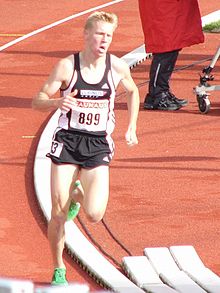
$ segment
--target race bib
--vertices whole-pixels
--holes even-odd
[[[60,157],[61,152],[63,148],[63,143],[58,142],[56,141],[52,141],[51,149],[50,154],[57,157]]]
[[[107,126],[109,111],[109,104],[108,100],[98,100],[85,99],[81,100],[76,100],[75,104],[72,109],[72,114],[70,124],[71,127],[74,128],[81,130],[92,131],[92,132],[97,131],[105,131]]]

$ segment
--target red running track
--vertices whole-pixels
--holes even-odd
[[[177,96],[188,98],[190,104],[177,112],[169,113],[145,111],[141,107],[138,126],[139,145],[131,150],[127,148],[124,138],[126,126],[126,102],[124,94],[119,96],[116,103],[116,113],[117,123],[114,135],[116,146],[116,154],[111,166],[110,199],[104,220],[117,238],[133,255],[142,255],[144,248],[154,246],[193,245],[207,267],[220,275],[220,242],[219,233],[220,203],[219,194],[220,132],[219,119],[220,111],[219,92],[213,92],[211,96],[211,111],[206,115],[200,115],[192,88],[198,84],[199,78],[198,74],[209,62],[203,62],[183,70],[176,71],[172,77],[172,88]],[[1,63],[0,130],[1,134],[0,163],[1,181],[0,252],[1,276],[12,277],[31,280],[37,284],[46,284],[50,281],[52,264],[46,233],[46,224],[36,200],[33,182],[33,163],[38,140],[51,114],[36,112],[31,109],[32,99],[58,59],[80,49],[82,44],[82,27],[87,14],[41,33],[15,45],[1,52]],[[58,20],[96,5],[108,2],[99,0],[89,2],[75,0],[74,5],[69,1],[55,2],[50,0],[33,2],[23,1],[2,1],[0,46],[15,38],[12,34],[25,34]],[[143,40],[137,5],[137,1],[127,0],[104,9],[117,13],[120,21],[111,48],[112,53],[121,56],[141,45]],[[219,34],[206,34],[206,43],[182,50],[177,63],[178,68],[212,57],[219,43]],[[102,223],[95,225],[88,224],[82,212],[81,218],[96,241],[119,263],[126,252],[109,236]],[[73,282],[88,283],[92,291],[101,288],[69,256],[65,255],[69,280]],[[135,81],[139,85],[142,104],[146,93],[150,60],[147,60],[131,71]],[[218,0],[210,1],[200,0],[201,13],[205,15],[219,8]],[[220,82],[219,63],[214,70],[215,84]]]

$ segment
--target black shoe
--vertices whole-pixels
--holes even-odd
[[[179,104],[178,104],[169,98],[171,97],[169,96],[164,93],[162,93],[159,97],[155,99],[155,105],[156,103],[155,109],[162,110],[170,111],[174,111],[180,109],[182,106]]]
[[[154,100],[150,94],[147,94],[144,101],[144,109],[153,110],[154,108]]]
[[[171,100],[178,104],[182,106],[186,106],[188,103],[188,101],[184,99],[180,99],[175,96],[175,95],[170,92],[167,92],[170,97]]]
[[[181,108],[181,105],[174,102],[166,92],[163,92],[155,98],[152,97],[148,94],[145,99],[144,104],[144,109],[153,110],[160,110],[173,111],[177,110]]]

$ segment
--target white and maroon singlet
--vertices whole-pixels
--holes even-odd
[[[109,136],[113,132],[115,125],[114,105],[115,95],[115,87],[112,76],[111,65],[111,58],[110,54],[106,54],[106,67],[102,79],[97,84],[91,84],[85,81],[81,74],[80,69],[79,52],[71,56],[74,58],[74,66],[73,75],[69,85],[66,89],[61,89],[61,96],[65,96],[77,89],[78,93],[75,97],[75,104],[69,112],[62,112],[59,121],[59,128],[76,131],[84,133],[90,133],[93,135],[105,135]]]

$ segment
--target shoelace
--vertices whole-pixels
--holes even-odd
[[[65,272],[60,270],[56,270],[55,274],[55,278],[56,277],[59,279],[64,279],[65,275]]]

